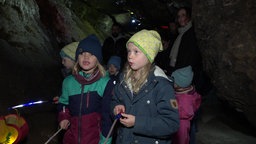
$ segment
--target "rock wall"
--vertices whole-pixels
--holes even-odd
[[[256,2],[253,0],[207,0],[203,1],[199,0],[194,0],[192,5],[193,17],[200,48],[203,54],[205,68],[212,80],[217,90],[218,97],[223,100],[228,102],[228,104],[239,111],[244,113],[247,116],[248,120],[256,126],[256,100],[255,96],[256,90],[256,46]]]
[[[53,69],[55,71],[60,69],[61,65],[59,54],[60,49],[65,45],[71,42],[81,40],[89,34],[94,33],[98,35],[102,38],[105,36],[103,31],[100,30],[96,23],[101,18],[105,16],[101,14],[97,14],[95,10],[85,6],[84,8],[76,11],[79,15],[75,14],[71,7],[71,1],[55,0],[28,0],[24,1],[16,0],[0,0],[0,42],[2,56],[1,57],[1,65],[0,74],[3,80],[9,81],[10,85],[2,84],[4,88],[2,92],[8,95],[13,95],[8,91],[13,88],[18,88],[22,90],[26,89],[27,85],[32,86],[34,81],[38,78],[40,83],[45,82],[44,77],[41,73],[49,73],[45,70]],[[20,87],[18,83],[21,78],[28,79],[32,84],[24,84]],[[77,1],[75,5],[82,5],[82,2]],[[31,75],[26,73],[32,73],[36,75],[36,77],[32,77]],[[89,17],[93,12],[94,14],[94,18]],[[48,75],[49,76],[58,78],[58,76],[54,76]],[[108,21],[109,19],[105,18],[104,20]],[[55,72],[58,75],[61,73]],[[21,83],[25,81],[22,79]],[[43,81],[39,80],[43,79]]]
[[[98,34],[102,38],[105,34],[92,24],[100,18],[96,17],[90,21],[92,19],[87,19],[90,13],[87,11],[94,11],[87,7],[81,10],[83,11],[83,18],[78,17],[71,8],[71,4],[70,1],[65,0],[0,0],[0,77],[1,81],[0,86],[1,95],[0,102],[0,116],[3,116],[9,113],[16,113],[12,110],[8,110],[9,107],[16,105],[33,101],[41,100],[48,101],[48,103],[28,108],[22,108],[18,110],[19,114],[25,117],[29,125],[30,130],[29,135],[24,143],[30,144],[43,143],[57,130],[56,115],[56,107],[50,101],[53,97],[60,94],[61,89],[61,85],[63,78],[61,74],[61,60],[59,54],[60,49],[65,45],[73,41],[79,41],[89,34],[94,33]],[[57,137],[52,141],[56,143],[59,141]],[[99,14],[94,14],[99,16],[104,17]],[[110,20],[106,18],[103,20]]]

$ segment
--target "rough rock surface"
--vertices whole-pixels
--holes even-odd
[[[49,101],[55,96],[60,94],[62,78],[61,71],[61,63],[59,55],[59,51],[64,45],[74,41],[79,41],[87,35],[91,33],[97,33],[94,27],[86,18],[89,12],[83,12],[84,19],[79,18],[66,6],[64,1],[60,0],[57,1],[53,0],[0,0],[0,57],[0,77],[1,81],[0,86],[1,95],[0,102],[0,117],[10,113],[17,113],[13,110],[8,110],[9,107],[20,104],[40,100]],[[56,111],[56,107],[50,102],[43,104],[19,109],[18,113],[26,119],[30,129],[30,131],[26,142],[32,144],[43,143],[57,130]],[[93,21],[98,20],[95,17]]]
[[[248,0],[244,1],[240,0],[204,0],[206,1],[195,0],[193,3],[193,16],[200,48],[203,53],[205,68],[212,80],[214,85],[217,89],[217,94],[222,100],[228,101],[229,105],[236,109],[245,113],[250,122],[256,126],[256,100],[255,96],[256,90],[256,47],[256,2],[253,0]]]

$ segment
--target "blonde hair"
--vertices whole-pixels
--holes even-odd
[[[102,77],[104,77],[106,75],[106,71],[104,67],[102,66],[98,60],[97,61],[96,68],[94,68],[94,72],[93,70],[94,73],[97,69],[99,70]],[[82,69],[79,64],[78,61],[77,61],[74,66],[72,73],[73,75],[78,74],[78,72],[82,70]]]
[[[145,84],[148,76],[150,72],[152,64],[150,62],[147,64],[140,70],[137,79],[135,76],[134,78],[135,71],[132,69],[131,68],[128,64],[127,62],[124,69],[124,80],[128,85],[129,87],[130,85],[130,89],[135,93],[139,92],[140,88]]]

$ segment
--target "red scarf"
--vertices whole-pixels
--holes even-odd
[[[90,77],[85,77],[79,74],[80,73],[74,74],[75,79],[81,84],[84,85],[88,85],[93,83],[101,78],[101,75],[99,70],[96,71],[89,76]]]

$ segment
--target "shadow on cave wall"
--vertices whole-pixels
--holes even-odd
[[[54,63],[47,65],[34,64],[34,65],[29,64],[28,61],[24,61],[19,57],[14,57],[7,55],[5,49],[1,47],[0,52],[1,53],[6,55],[1,55],[0,59],[1,63],[0,68],[0,77],[1,81],[0,86],[1,95],[0,106],[0,116],[4,116],[10,114],[18,114],[25,118],[29,128],[29,133],[25,140],[19,143],[28,144],[44,143],[49,137],[57,128],[56,109],[56,105],[52,104],[51,99],[55,96],[60,94],[61,88],[61,84],[63,79],[61,73],[61,63],[59,62]],[[9,108],[16,105],[38,100],[49,101],[39,105],[30,106],[22,108],[15,110],[10,110]]]

